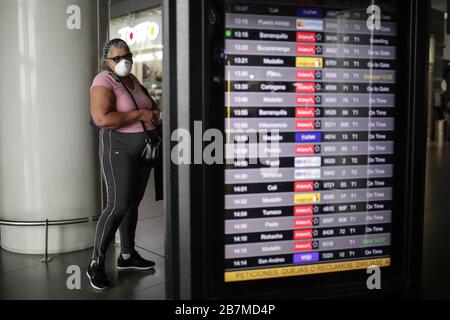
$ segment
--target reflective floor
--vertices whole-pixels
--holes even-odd
[[[145,258],[156,261],[155,272],[119,272],[115,269],[116,259],[119,251],[117,246],[112,246],[108,252],[107,261],[107,271],[113,288],[105,292],[100,293],[91,289],[85,275],[86,263],[91,254],[91,250],[57,255],[53,256],[53,261],[46,265],[40,262],[41,256],[31,256],[10,253],[0,249],[0,299],[165,299],[164,260],[164,218],[162,212],[162,202],[156,203],[152,200],[154,196],[150,187],[141,206],[136,241],[139,250]],[[423,298],[450,299],[450,232],[450,142],[440,146],[431,142],[428,147],[428,153],[425,206],[423,268]],[[81,290],[68,290],[66,285],[67,277],[66,270],[69,265],[79,265],[82,269],[82,275]]]
[[[446,143],[441,145],[431,142],[428,147],[427,158],[427,166],[424,227],[423,274],[423,297],[427,299],[450,299],[450,190],[450,143]]]
[[[144,258],[152,260],[156,262],[155,270],[146,272],[132,271],[119,271],[115,269],[117,257],[120,252],[118,245],[112,245],[108,251],[106,262],[106,269],[112,288],[106,291],[101,292],[91,289],[87,278],[85,274],[88,261],[92,253],[91,249],[71,253],[52,255],[53,260],[47,264],[41,263],[42,256],[14,254],[0,248],[0,299],[139,299],[152,300],[165,299],[164,250],[164,221],[162,205],[162,201],[157,202],[153,201],[154,197],[151,179],[145,196],[140,208],[136,241],[137,249]],[[78,265],[81,269],[81,290],[69,290],[66,283],[69,276],[66,272],[69,265]]]

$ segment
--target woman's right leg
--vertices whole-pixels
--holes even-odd
[[[107,195],[107,206],[101,215],[97,224],[95,238],[93,253],[90,265],[91,269],[94,265],[100,275],[99,282],[99,286],[106,287],[108,286],[107,280],[104,282],[104,263],[106,252],[119,226],[124,215],[129,209],[132,204],[133,196],[136,192],[135,187],[136,183],[135,181],[136,174],[133,172],[136,168],[138,159],[134,154],[126,145],[126,141],[115,136],[115,133],[110,130],[101,129],[100,138],[100,160],[103,177],[106,185]],[[89,276],[92,284],[94,276]]]
[[[107,206],[103,212],[97,224],[94,249],[92,258],[98,263],[102,265],[108,247],[115,235],[124,215],[132,206],[136,191],[136,169],[139,163],[139,159],[135,157],[133,152],[126,148],[120,148],[123,144],[123,140],[118,141],[114,138],[115,133],[110,130],[102,130],[101,139],[102,145],[101,160],[101,164],[107,191]]]

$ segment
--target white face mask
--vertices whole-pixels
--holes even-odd
[[[125,59],[122,59],[120,62],[115,65],[115,70],[114,70],[117,75],[121,77],[125,77],[129,75],[131,72],[132,67],[133,63],[132,62]]]

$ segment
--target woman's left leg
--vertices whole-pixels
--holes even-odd
[[[119,228],[121,237],[121,253],[119,256],[117,263],[117,268],[120,270],[150,270],[155,266],[155,262],[142,258],[135,249],[135,234],[138,217],[138,208],[142,198],[143,198],[150,173],[151,167],[147,165],[140,163],[139,173],[139,177],[135,194],[136,196],[133,202],[133,206],[128,210],[121,223]]]
[[[149,178],[151,170],[151,166],[141,161],[139,163],[139,170],[137,170],[139,176],[135,180],[137,184],[136,189],[135,197],[133,201],[133,204],[126,213],[123,218],[119,228],[121,241],[121,250],[122,254],[132,254],[135,250],[135,233],[137,225],[138,217],[138,208],[143,197],[145,193],[146,188]]]

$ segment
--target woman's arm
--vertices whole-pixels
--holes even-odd
[[[92,88],[90,96],[90,110],[93,121],[99,127],[107,129],[117,129],[141,120],[148,122],[150,122],[152,118],[152,112],[144,109],[127,112],[118,112],[114,110],[115,100],[114,94],[106,88],[101,86],[96,86]]]

